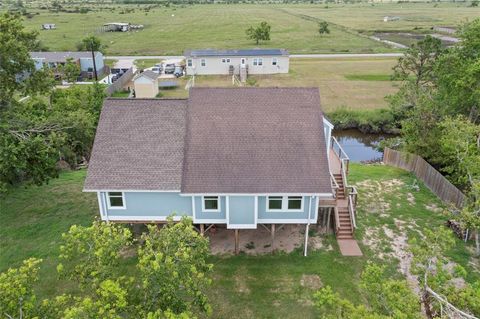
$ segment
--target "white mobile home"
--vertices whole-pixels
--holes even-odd
[[[281,49],[259,49],[237,50],[219,50],[207,49],[205,50],[190,50],[183,52],[186,59],[186,75],[204,75],[239,74],[242,69],[249,74],[268,74],[289,73],[289,56],[288,51]]]

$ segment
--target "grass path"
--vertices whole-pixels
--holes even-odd
[[[415,177],[402,170],[381,165],[369,165],[351,164],[350,180],[359,187],[358,237],[365,256],[360,258],[341,257],[334,236],[323,237],[323,249],[310,252],[308,257],[303,257],[301,249],[289,254],[278,253],[274,255],[210,257],[215,266],[213,285],[209,293],[214,311],[213,318],[312,318],[316,316],[311,297],[315,290],[324,285],[330,285],[343,296],[355,302],[363,302],[357,286],[360,274],[367,261],[383,263],[391,276],[400,277],[397,246],[399,236],[418,236],[424,227],[434,227],[442,225],[447,218],[441,213],[441,204],[431,192],[420,184],[417,191]],[[39,296],[46,297],[73,289],[69,283],[57,279],[55,270],[61,234],[73,224],[88,225],[97,215],[97,206],[95,194],[81,192],[85,170],[61,174],[59,179],[52,180],[49,184],[40,187],[16,188],[1,199],[0,230],[0,271],[19,265],[22,260],[34,256],[44,259],[37,288]],[[453,261],[467,268],[468,274],[467,281],[480,280],[479,261],[471,256],[471,248],[458,241],[457,247],[448,254]],[[135,260],[131,257],[123,266],[127,272]]]

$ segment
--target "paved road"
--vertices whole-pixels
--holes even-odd
[[[290,57],[293,58],[327,58],[325,59],[332,58],[371,58],[380,57],[378,58],[387,57],[399,57],[403,55],[403,53],[378,53],[374,54],[291,54]],[[156,60],[165,59],[183,59],[183,56],[105,56],[106,59],[124,60],[141,59],[158,59]]]

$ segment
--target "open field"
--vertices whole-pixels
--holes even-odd
[[[480,16],[480,7],[468,7],[469,2],[459,3],[445,2],[443,3],[407,3],[373,4],[366,3],[347,5],[328,5],[328,8],[323,6],[303,7],[289,7],[284,10],[293,14],[299,14],[327,21],[343,27],[361,32],[365,31],[369,32],[386,30],[387,31],[429,31],[434,26],[442,26],[455,27],[462,23],[472,20]],[[397,21],[383,22],[383,16],[395,16],[401,18]]]
[[[467,3],[439,3],[365,4],[339,4],[265,5],[203,5],[160,7],[144,11],[145,6],[109,5],[87,5],[94,10],[87,13],[58,13],[37,9],[28,9],[39,14],[24,20],[28,29],[39,30],[42,23],[55,23],[58,30],[40,31],[40,39],[52,51],[75,50],[75,44],[87,35],[96,33],[108,47],[106,52],[110,55],[181,55],[184,49],[201,48],[247,48],[256,46],[254,42],[246,38],[245,30],[251,25],[266,21],[272,26],[271,41],[260,44],[260,47],[275,47],[286,48],[292,53],[358,53],[391,52],[392,49],[361,34],[357,31],[365,31],[369,34],[377,30],[396,30],[411,31],[416,28],[421,28],[415,31],[428,31],[431,27],[440,25],[455,26],[464,21],[480,16],[480,8],[469,8]],[[146,29],[136,32],[119,32],[97,33],[102,25],[108,22],[127,22],[144,25]],[[330,22],[331,33],[327,35],[318,35],[317,22],[322,20]],[[399,16],[401,20],[386,23],[382,20],[385,15]],[[125,8],[132,8],[135,12],[123,13]]]
[[[358,286],[359,275],[368,260],[385,264],[389,275],[399,277],[405,274],[398,270],[405,264],[405,247],[401,245],[406,237],[419,236],[423,228],[441,226],[445,221],[440,202],[421,183],[418,191],[413,188],[416,179],[405,171],[381,165],[369,165],[351,164],[350,180],[359,187],[359,200],[357,237],[365,256],[360,258],[342,257],[332,235],[317,235],[311,238],[321,241],[323,248],[310,252],[308,257],[302,257],[300,249],[290,254],[278,253],[274,255],[249,256],[245,255],[210,257],[214,264],[213,285],[209,293],[214,311],[212,318],[315,318],[316,314],[311,298],[314,291],[323,285],[330,285],[343,296],[357,302],[363,302]],[[44,258],[37,289],[41,298],[67,291],[72,291],[72,286],[66,282],[58,280],[55,270],[61,233],[67,231],[71,224],[89,224],[98,214],[95,194],[81,192],[85,170],[61,174],[59,179],[53,180],[46,186],[14,189],[3,198],[0,225],[0,271],[19,264],[23,259],[34,256]],[[456,248],[448,254],[452,261],[466,267],[468,274],[466,280],[471,282],[480,279],[479,260],[472,257],[472,245],[466,246],[458,239]],[[122,266],[127,272],[134,262],[136,257],[128,257]]]
[[[390,58],[363,58],[359,59],[290,59],[290,73],[264,76],[249,76],[251,84],[261,87],[299,87],[308,86],[319,87],[324,111],[329,112],[344,106],[353,109],[373,109],[386,108],[388,105],[384,97],[397,91],[397,83],[389,80],[393,67],[398,59]],[[195,81],[195,86],[223,87],[232,86],[232,80],[230,76],[196,76]],[[178,80],[180,87],[175,90],[162,91],[163,97],[186,97],[189,93],[183,89],[188,78]]]

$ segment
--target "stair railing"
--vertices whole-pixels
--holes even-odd
[[[332,185],[332,189],[334,190],[334,197],[337,198],[338,196],[339,188],[340,188],[335,178],[332,173],[333,172],[330,172],[330,176]]]
[[[351,185],[350,189],[351,188],[348,195],[348,209],[350,217],[351,226],[352,232],[352,234],[357,227],[356,222],[356,205],[357,191],[355,187]]]
[[[340,224],[339,213],[337,207],[334,207],[334,211],[335,225],[335,234],[337,235],[340,229]]]
[[[331,149],[333,150],[340,160],[341,172],[343,182],[343,186],[344,192],[347,197],[348,203],[348,209],[352,228],[352,232],[357,228],[356,223],[356,215],[357,197],[358,193],[356,187],[348,184],[347,175],[348,177],[350,159],[342,147],[338,142],[336,138],[332,136],[331,139]]]

